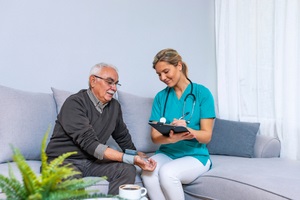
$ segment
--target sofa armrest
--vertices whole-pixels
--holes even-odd
[[[265,158],[278,157],[280,156],[281,144],[278,138],[273,137],[264,135],[257,135],[256,138],[256,140],[254,148],[254,157],[257,158]]]

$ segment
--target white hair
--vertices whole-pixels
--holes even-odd
[[[107,67],[112,68],[116,70],[118,72],[117,68],[113,65],[112,64],[104,63],[99,63],[95,65],[91,68],[90,73],[89,77],[90,76],[92,75],[99,74],[97,73],[103,69],[103,68]]]
[[[111,68],[113,68],[117,73],[118,71],[117,69],[114,65],[102,62],[103,63],[99,63],[95,65],[91,68],[89,76],[98,74],[102,69],[106,67]],[[90,80],[89,82],[88,80],[89,88],[91,87],[90,82]]]

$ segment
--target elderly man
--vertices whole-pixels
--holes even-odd
[[[89,79],[89,89],[84,89],[73,95],[67,98],[58,115],[52,136],[46,150],[49,160],[51,160],[67,152],[75,151],[78,153],[64,160],[67,163],[71,163],[76,170],[80,171],[82,177],[91,176],[107,176],[109,183],[109,194],[118,194],[118,187],[122,184],[127,184],[134,183],[136,171],[134,164],[147,171],[153,171],[156,166],[156,162],[151,159],[145,159],[143,152],[137,152],[137,155],[127,154],[125,150],[136,150],[128,130],[123,120],[120,104],[113,96],[117,90],[117,86],[120,85],[117,70],[113,65],[101,63],[91,68]],[[124,152],[119,152],[107,146],[106,143],[111,135]]]

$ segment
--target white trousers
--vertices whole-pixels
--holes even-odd
[[[151,157],[158,163],[156,168],[153,172],[143,171],[142,174],[142,178],[144,185],[147,189],[149,193],[147,193],[151,200],[184,200],[184,194],[182,184],[186,184],[190,183],[200,176],[200,175],[209,170],[211,163],[209,159],[205,166],[198,160],[190,156],[179,158],[174,160],[164,154],[160,153]]]

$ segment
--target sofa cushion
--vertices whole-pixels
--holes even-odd
[[[226,120],[217,118],[216,117],[214,125],[212,138],[210,142],[207,146],[210,154],[221,155],[237,156],[244,157],[254,157],[254,147],[257,133],[259,129],[260,123],[243,122]]]
[[[152,152],[158,149],[158,145],[153,143],[151,139],[151,127],[148,123],[152,107],[153,98],[143,97],[127,93],[122,91],[118,91],[118,98],[122,108],[124,122],[125,122],[130,132],[133,141],[137,149],[138,150],[144,152]]]
[[[0,86],[0,97],[1,101],[0,108],[0,145],[1,149],[0,154],[0,163],[11,161],[13,153],[10,144],[19,149],[26,159],[36,160],[40,160],[40,149],[42,140],[49,126],[53,128],[56,115],[56,106],[52,94],[29,92],[18,90],[3,86]],[[50,133],[53,132],[51,128]]]
[[[300,199],[299,184],[300,186],[300,161],[281,158],[249,158],[230,156],[212,155],[211,158],[213,164],[212,169],[207,172],[190,184],[183,185],[186,193],[193,194],[193,198],[185,198],[188,199],[204,199],[247,200],[277,200]],[[201,198],[204,196],[208,198]]]
[[[60,110],[62,106],[65,101],[72,93],[73,92],[58,89],[51,87],[52,93],[53,91],[53,96],[55,100],[57,113],[59,113]]]

